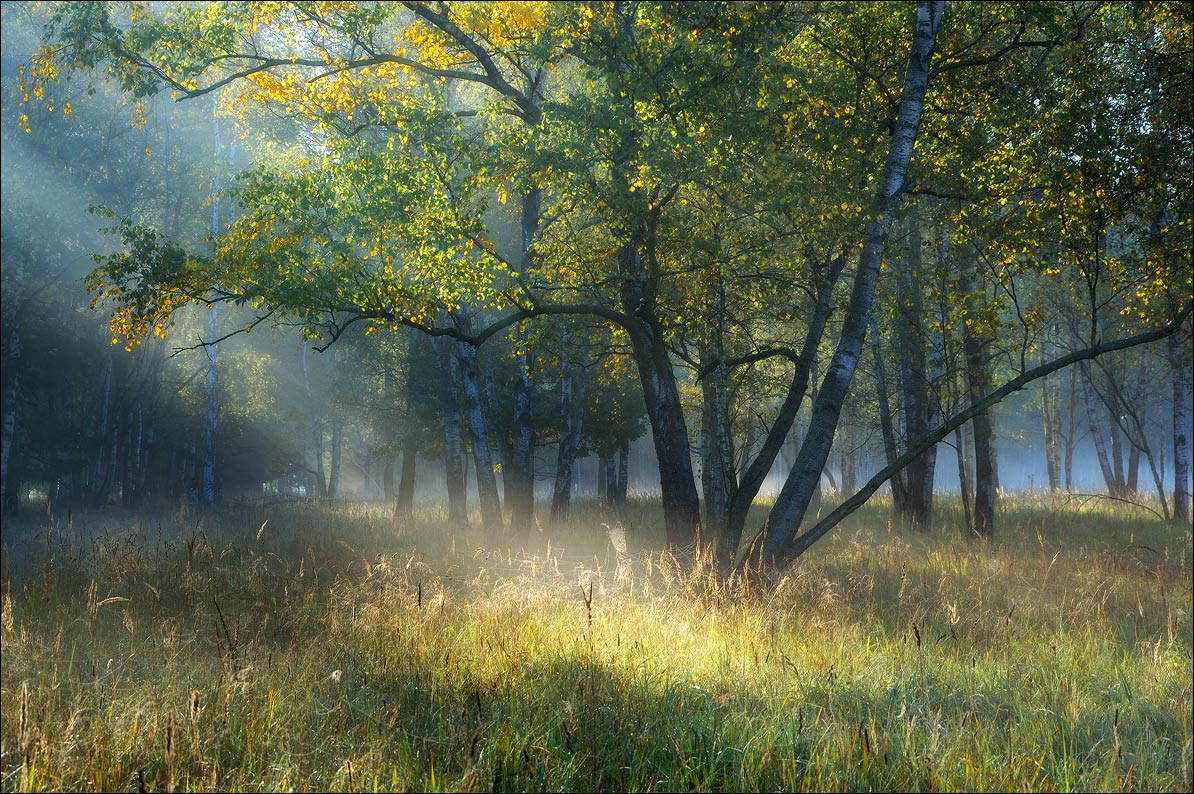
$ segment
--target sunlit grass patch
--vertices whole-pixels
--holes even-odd
[[[722,582],[649,549],[658,525],[652,504],[640,503],[623,515],[585,504],[567,529],[534,531],[530,552],[484,543],[476,531],[451,531],[433,509],[399,529],[381,506],[279,506],[115,521],[89,516],[4,536],[2,772],[5,790],[218,789],[620,790],[1017,789],[1182,789],[1188,786],[1182,753],[1191,736],[1191,534],[1112,511],[1008,512],[1001,538],[984,546],[947,525],[922,533],[891,528],[881,505],[869,509],[766,590]],[[620,523],[627,536],[621,555],[607,533]]]

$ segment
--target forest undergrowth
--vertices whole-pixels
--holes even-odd
[[[943,503],[934,529],[922,532],[891,526],[889,505],[872,504],[803,558],[772,588],[717,580],[703,564],[687,568],[659,550],[663,524],[657,504],[634,500],[619,513],[593,503],[577,505],[568,527],[537,530],[519,552],[484,542],[479,530],[448,531],[441,513],[429,507],[400,529],[382,505],[275,504],[197,513],[44,515],[4,526],[0,773],[5,791],[112,790],[613,790],[1189,790],[1192,723],[1192,535],[1143,513],[1097,499],[1056,506],[1046,497],[1019,497],[1004,505],[998,538],[985,544],[961,535],[956,506]]]

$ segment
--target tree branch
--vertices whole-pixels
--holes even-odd
[[[264,315],[258,317],[249,325],[243,328],[239,328],[215,339],[209,341],[201,340],[194,345],[174,348],[171,353],[172,358],[184,352],[208,348],[239,334],[249,333],[253,329],[271,317],[276,313],[277,309],[272,309]]]
[[[1093,345],[1034,368],[1009,381],[948,421],[910,447],[905,453],[875,475],[859,490],[806,532],[794,537],[785,550],[778,566],[781,570],[853,512],[866,503],[882,484],[966,422],[1032,382],[1078,362],[1096,358],[1107,353],[1139,346],[1166,338],[1178,332],[1191,313],[1194,301],[1187,300],[1184,307],[1171,322],[1160,328],[1125,338]]]
[[[748,354],[715,360],[700,367],[696,374],[697,381],[701,381],[714,370],[723,365],[729,368],[733,368],[778,356],[784,357],[796,364],[800,363],[800,352],[790,347],[777,346],[768,348]]]

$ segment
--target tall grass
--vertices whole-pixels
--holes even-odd
[[[452,532],[434,509],[400,530],[378,505],[282,506],[136,517],[99,514],[4,528],[0,772],[4,790],[823,790],[1189,790],[1192,703],[1191,534],[1105,502],[1056,508],[1026,501],[1008,506],[999,538],[985,545],[962,536],[947,503],[933,532],[910,532],[891,525],[885,505],[870,506],[804,558],[772,589],[722,582],[649,549],[662,539],[658,508],[638,501],[617,516],[596,505],[581,505],[569,527],[533,533],[530,551],[513,552],[467,531]]]

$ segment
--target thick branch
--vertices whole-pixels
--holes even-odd
[[[875,475],[858,491],[811,528],[791,541],[779,563],[780,569],[794,560],[849,515],[864,504],[887,480],[905,468],[913,461],[956,429],[1017,391],[1037,380],[1075,363],[1096,358],[1107,353],[1139,346],[1160,340],[1175,334],[1190,315],[1194,302],[1187,301],[1184,307],[1172,321],[1163,327],[1122,339],[1101,343],[1079,350],[1027,371],[1013,379],[941,425],[933,432],[911,446],[905,453]]]
[[[436,12],[423,3],[406,1],[402,4],[412,12],[422,18],[450,37],[473,56],[484,72],[484,78],[475,74],[470,78],[475,81],[484,83],[515,102],[522,111],[524,120],[533,124],[538,121],[538,110],[534,105],[530,97],[520,92],[507,81],[486,49],[465,32],[450,19],[446,10]]]
[[[696,374],[696,380],[701,381],[714,370],[723,365],[730,369],[778,356],[785,357],[795,364],[800,364],[800,352],[792,348],[780,346],[774,346],[748,354],[720,359],[716,359],[700,367]]]

